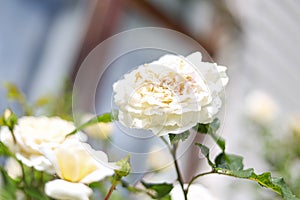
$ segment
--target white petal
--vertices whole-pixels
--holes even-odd
[[[108,176],[112,176],[114,174],[114,170],[110,168],[103,166],[103,167],[95,171],[88,175],[80,181],[82,183],[89,184],[93,182],[95,182],[103,179]]]
[[[11,134],[11,133],[7,127],[1,127],[0,136],[0,141],[4,143],[9,149],[12,153],[16,152],[18,148],[17,149],[17,145],[14,144],[13,138]]]
[[[14,179],[15,179],[21,176],[22,174],[21,166],[20,166],[19,162],[18,162],[13,158],[8,158],[6,161],[5,165],[5,169],[10,177]]]
[[[191,54],[186,57],[186,59],[187,59],[195,65],[198,66],[196,65],[202,62],[202,54],[199,52],[195,52]]]
[[[51,181],[45,184],[45,193],[49,196],[56,199],[65,200],[89,200],[89,196],[93,195],[92,194],[92,189],[81,183],[74,183],[58,179],[57,180]]]
[[[44,171],[50,174],[54,174],[54,169],[52,163],[45,157],[41,155],[42,156],[36,155],[32,155],[28,157],[25,156],[20,153],[16,153],[16,156],[18,160],[19,160],[27,166],[29,167],[33,167],[37,170],[40,171]]]

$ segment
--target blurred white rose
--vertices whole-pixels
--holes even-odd
[[[16,145],[10,132],[7,127],[2,127],[0,134],[0,139],[3,143],[9,147],[10,151],[16,154],[16,157],[29,167],[33,167],[37,170],[41,171],[45,171],[49,173],[54,173],[53,167],[49,160],[44,157],[40,151],[41,147],[48,146],[51,148],[54,148],[58,146],[65,140],[65,136],[69,133],[73,131],[75,127],[72,123],[64,120],[57,117],[47,118],[49,117],[32,117],[27,116],[19,119],[17,124],[14,128],[14,133],[16,140]]]
[[[113,87],[115,93],[114,100],[119,109],[118,119],[125,127],[151,130],[155,134],[159,136],[165,135],[169,133],[178,134],[187,130],[199,123],[210,123],[220,109],[222,102],[220,96],[223,91],[224,87],[228,83],[228,78],[225,72],[227,68],[213,63],[202,62],[202,56],[200,52],[196,52],[186,57],[171,55],[165,55],[158,60],[151,63],[140,66],[136,70],[124,75],[124,78],[115,83]]]
[[[18,178],[18,177],[22,176],[22,170],[20,165],[16,160],[12,158],[8,158],[5,163],[5,169],[9,176],[14,179]]]
[[[174,166],[173,159],[169,151],[166,147],[159,146],[157,145],[153,145],[150,149],[147,159],[147,163],[150,168],[148,173],[145,173],[143,180],[148,183],[162,183],[164,182],[169,183],[173,183],[177,179],[177,175]]]
[[[86,132],[90,137],[97,138],[105,140],[109,138],[109,137],[113,131],[113,123],[106,123],[100,122],[86,127],[84,128],[84,132]],[[85,123],[95,117],[94,115],[89,114],[82,116],[82,123]]]
[[[246,114],[253,120],[260,123],[268,123],[272,121],[277,117],[278,111],[278,106],[274,99],[271,96],[264,92],[259,90],[255,90],[246,96],[246,102],[245,100],[246,108]]]
[[[101,180],[107,176],[111,176],[116,168],[113,163],[108,163],[108,159],[106,154],[101,151],[95,151],[87,144],[82,143],[74,139],[69,139],[55,149],[44,148],[44,153],[48,159],[52,162],[55,168],[56,173],[60,179],[48,182],[45,186],[45,191],[47,195],[51,197],[56,199],[67,200],[88,200],[92,193],[92,190],[85,184],[89,184]]]
[[[212,193],[207,189],[200,184],[192,184],[189,188],[188,195],[187,193],[188,200],[219,200],[215,197],[214,197]],[[171,194],[171,199],[174,200],[184,200],[184,195],[182,191],[181,186],[178,184],[176,184],[172,190],[170,194]],[[184,186],[187,187],[186,183]]]
[[[173,166],[173,159],[169,152],[169,151],[166,147],[162,147],[157,145],[153,145],[150,149],[147,159],[147,163],[151,170],[163,170],[167,168],[170,168],[170,166]]]

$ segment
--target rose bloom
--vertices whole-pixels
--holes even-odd
[[[193,127],[198,123],[210,123],[221,108],[222,101],[220,96],[228,80],[226,73],[226,67],[217,65],[216,63],[202,62],[202,56],[200,52],[196,52],[186,57],[173,55],[165,55],[158,60],[141,66],[129,73],[124,75],[124,78],[118,81],[113,85],[114,93],[114,100],[119,109],[118,119],[125,127],[150,130],[155,134],[159,136],[165,135],[169,133],[179,134]]]
[[[188,195],[187,193],[188,200],[197,200],[201,199],[206,200],[219,200],[215,197],[214,197],[212,193],[207,189],[200,184],[194,183],[196,184],[192,184],[189,188]],[[184,195],[182,191],[181,186],[178,184],[176,184],[170,193],[171,195],[172,200],[184,200]],[[183,186],[187,187],[187,183]]]
[[[277,117],[278,113],[278,106],[274,99],[269,95],[265,92],[260,90],[254,90],[246,96],[245,105],[246,103],[246,114],[253,120],[259,123],[269,123],[271,122]]]
[[[3,143],[9,147],[10,151],[16,154],[16,157],[29,167],[33,167],[37,170],[41,171],[45,171],[49,173],[53,173],[53,167],[49,160],[45,158],[42,154],[40,150],[43,146],[49,146],[50,148],[54,148],[60,145],[65,139],[66,135],[74,130],[75,126],[70,122],[64,120],[57,117],[31,117],[27,116],[19,119],[17,124],[14,128],[14,134],[16,141],[16,145],[10,132],[7,127],[2,127],[0,134],[0,139]]]
[[[173,159],[171,155],[170,154],[168,149],[157,145],[153,145],[150,149],[149,153],[148,151],[147,163],[151,170],[156,171],[160,170],[164,170],[166,168],[170,168],[168,167],[173,166]]]
[[[56,173],[60,179],[56,179],[45,184],[45,193],[49,196],[56,199],[67,200],[88,200],[92,193],[92,189],[86,185],[100,180],[108,176],[112,176],[116,167],[113,163],[108,163],[108,159],[106,154],[101,151],[96,151],[91,148],[88,144],[82,143],[77,140],[73,139],[69,139],[57,148],[53,150],[48,148],[44,148],[44,153],[46,156],[54,165]]]

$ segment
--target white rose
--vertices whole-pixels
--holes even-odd
[[[155,171],[159,170],[163,170],[167,168],[170,168],[170,166],[173,166],[173,159],[169,152],[167,148],[163,148],[163,147],[157,145],[153,145],[150,149],[149,154],[148,152],[147,162],[150,169]]]
[[[54,148],[61,144],[65,140],[65,136],[69,133],[73,131],[75,127],[72,123],[61,119],[57,117],[48,118],[46,117],[27,117],[27,116],[19,119],[17,124],[14,129],[14,135],[16,139],[16,143],[15,145],[11,134],[7,127],[2,127],[0,134],[0,140],[6,145],[7,145],[12,152],[16,153],[16,157],[29,167],[33,167],[37,170],[41,171],[45,171],[49,173],[53,173],[53,167],[49,160],[45,158],[42,154],[40,150],[43,146],[49,146],[50,148]]]
[[[92,193],[92,190],[85,184],[89,184],[101,180],[107,176],[111,176],[116,168],[114,164],[108,162],[107,156],[104,152],[100,151],[95,151],[87,144],[82,143],[74,139],[69,139],[55,149],[44,148],[43,152],[48,159],[52,162],[55,168],[56,173],[60,179],[48,182],[45,186],[45,191],[47,195],[51,197],[56,199],[67,200],[88,200]]]
[[[246,108],[246,114],[252,119],[260,123],[268,123],[274,120],[276,117],[278,113],[278,106],[274,99],[271,96],[264,92],[259,90],[255,90],[246,96],[246,102],[245,100]]]
[[[178,134],[187,130],[199,123],[210,123],[220,108],[222,103],[220,95],[224,87],[228,83],[228,78],[225,72],[227,68],[213,63],[201,62],[202,58],[201,53],[197,52],[186,57],[171,55],[165,55],[158,60],[151,63],[140,66],[136,70],[124,75],[124,78],[115,83],[113,87],[115,94],[114,99],[115,103],[119,108],[119,121],[126,127],[150,130],[155,134],[159,136],[165,135],[169,133]]]
[[[188,195],[187,193],[188,200],[197,200],[201,199],[206,200],[217,200],[217,198],[213,196],[211,192],[200,184],[192,184],[189,188]],[[172,190],[170,194],[171,194],[171,199],[174,200],[184,200],[184,195],[182,191],[181,186],[178,184],[176,184]],[[186,183],[185,185],[184,184],[185,188],[187,187]]]

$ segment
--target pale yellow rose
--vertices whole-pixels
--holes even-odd
[[[91,148],[88,144],[82,143],[77,140],[69,139],[55,149],[44,148],[43,152],[48,159],[52,162],[55,168],[56,173],[60,179],[48,182],[45,186],[45,191],[47,195],[51,197],[56,199],[67,200],[88,200],[92,193],[92,190],[86,185],[94,182],[99,181],[108,176],[112,176],[116,167],[113,163],[108,163],[108,159],[106,154],[101,151],[96,151]]]

